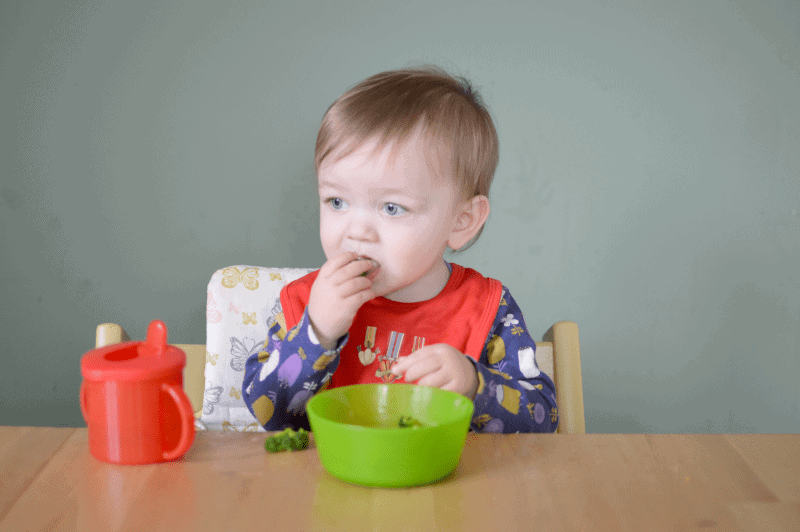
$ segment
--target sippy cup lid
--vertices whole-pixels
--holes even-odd
[[[99,381],[143,380],[159,378],[183,369],[187,358],[183,351],[173,346],[167,345],[167,327],[161,320],[154,320],[149,324],[146,341],[116,344],[91,350],[84,355],[81,362],[82,376],[88,380]]]

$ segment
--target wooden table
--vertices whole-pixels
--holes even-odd
[[[96,461],[88,452],[87,429],[15,427],[0,427],[0,531],[120,530],[285,531],[345,530],[350,531],[437,530],[524,531],[535,530],[677,530],[800,530],[800,435],[469,435],[461,462],[454,474],[437,484],[409,489],[366,488],[341,482],[323,470],[315,450],[270,455],[263,448],[265,433],[199,432],[191,450],[179,461],[147,466],[116,466]]]

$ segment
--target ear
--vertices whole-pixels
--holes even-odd
[[[489,200],[486,196],[480,195],[465,201],[461,206],[456,215],[456,222],[448,240],[448,245],[452,250],[457,250],[466,245],[478,232],[485,223],[490,213],[490,205]]]

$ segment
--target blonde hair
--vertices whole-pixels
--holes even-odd
[[[388,71],[374,75],[357,84],[337,99],[328,109],[323,118],[316,142],[315,165],[318,173],[323,162],[330,157],[335,161],[350,154],[369,140],[376,139],[376,151],[392,146],[393,156],[418,127],[426,138],[438,147],[438,154],[450,163],[450,169],[465,200],[480,195],[488,196],[499,158],[498,139],[494,123],[479,94],[465,78],[451,76],[439,67],[428,66],[423,68]],[[472,241],[460,250],[465,250],[475,242],[482,232],[482,226]]]

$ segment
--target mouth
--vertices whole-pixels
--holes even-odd
[[[363,260],[370,261],[372,268],[360,275],[362,275],[367,278],[373,282],[377,274],[380,269],[380,264],[374,260],[368,257],[364,256],[359,256],[354,260]]]

